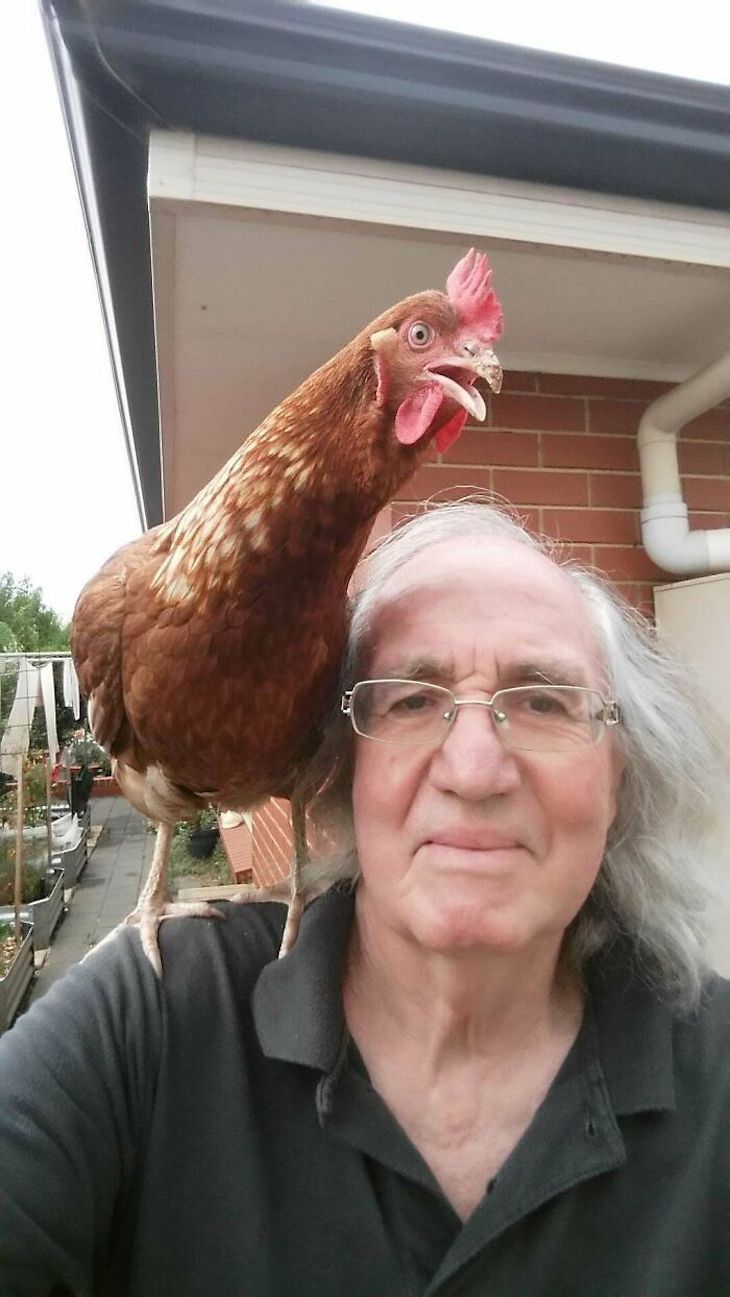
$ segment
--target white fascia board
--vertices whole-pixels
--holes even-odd
[[[186,133],[152,131],[150,139],[148,188],[151,206],[166,202],[211,204],[458,235],[515,243],[558,247],[712,267],[730,268],[730,216],[712,211],[388,162]]]
[[[55,48],[58,53],[59,81],[66,99],[69,133],[71,137],[77,180],[102,311],[102,316],[111,359],[112,373],[140,524],[143,529],[147,528],[145,501],[135,439],[132,430],[132,421],[116,324],[113,297],[106,260],[103,251],[104,246],[93,179],[94,169],[89,150],[79,88],[65,43],[59,32],[58,16],[49,10],[48,21],[56,28]]]

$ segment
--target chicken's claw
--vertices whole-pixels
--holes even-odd
[[[162,978],[162,967],[157,934],[161,922],[166,919],[180,917],[205,917],[224,918],[223,913],[205,901],[179,901],[164,903],[160,905],[149,904],[138,906],[123,922],[123,926],[135,926],[139,928],[142,947],[158,978]]]

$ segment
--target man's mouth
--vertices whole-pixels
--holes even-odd
[[[455,829],[438,833],[426,840],[423,845],[474,851],[496,851],[517,849],[521,844],[515,839],[507,835],[481,830],[474,831],[463,829]]]

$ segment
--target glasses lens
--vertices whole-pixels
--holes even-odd
[[[450,691],[436,685],[406,680],[360,681],[354,688],[351,701],[351,710],[354,729],[363,736],[388,742],[419,743],[438,742],[448,729],[453,711],[454,699]]]
[[[493,698],[494,716],[506,745],[517,749],[541,751],[562,751],[594,744],[603,730],[601,697],[593,691],[577,686],[546,686],[516,688],[499,692]]]

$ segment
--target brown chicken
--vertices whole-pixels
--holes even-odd
[[[270,795],[291,797],[295,853],[289,913],[281,951],[293,942],[303,903],[299,874],[306,855],[305,808],[296,796],[297,777],[317,744],[319,722],[333,699],[347,628],[347,585],[375,517],[419,464],[433,442],[441,452],[456,439],[469,415],[482,421],[486,404],[473,384],[481,377],[498,392],[502,371],[490,346],[501,334],[502,318],[486,256],[471,249],[449,276],[445,293],[430,291],[411,296],[382,314],[280,404],[181,513],[119,550],[83,589],[74,612],[71,645],[96,738],[111,752],[119,785],[130,802],[159,826],[149,878],[130,921],[139,924],[145,952],[160,973],[157,930],[161,918],[181,913],[214,914],[206,903],[168,904],[166,874],[173,826],[209,805],[243,811]]]

